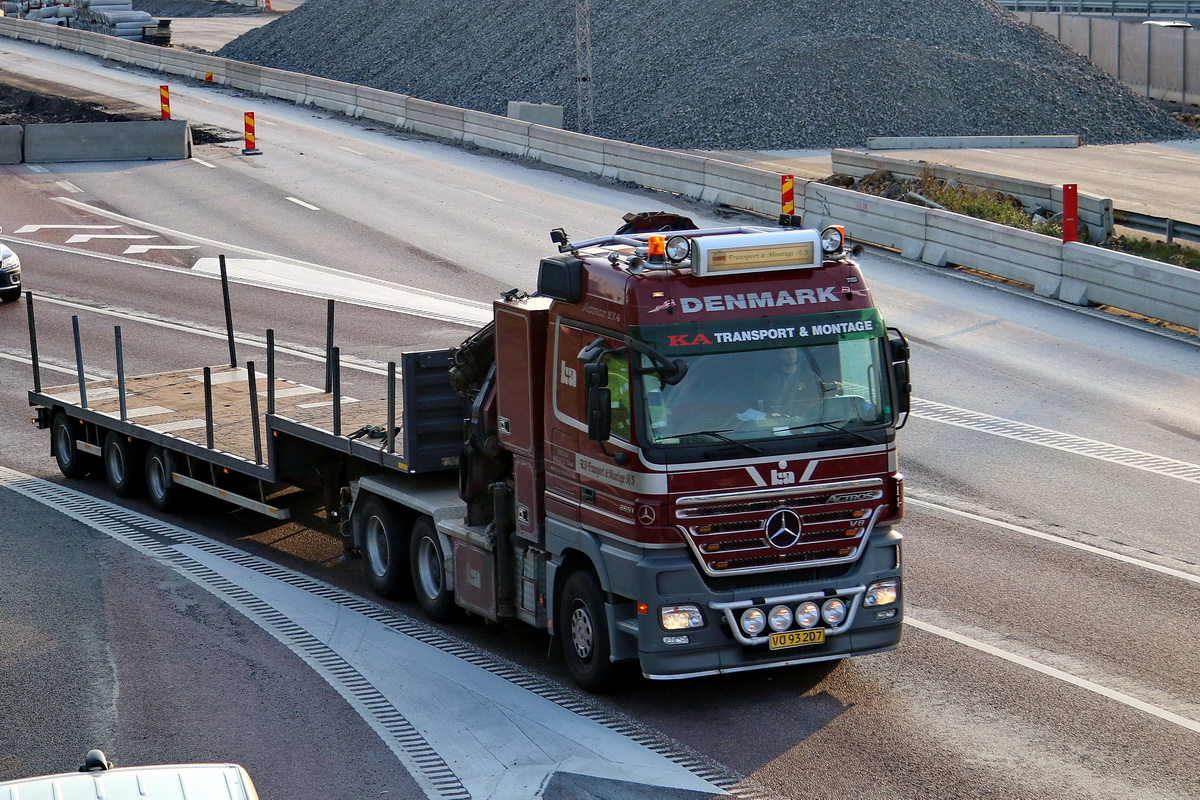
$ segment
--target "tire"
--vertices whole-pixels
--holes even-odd
[[[144,479],[147,493],[153,505],[161,511],[168,512],[178,509],[184,490],[171,476],[174,469],[175,458],[171,452],[157,445],[152,445],[147,448],[144,463]]]
[[[137,495],[144,487],[143,477],[144,459],[139,452],[137,444],[124,435],[111,430],[105,437],[103,448],[103,461],[107,483],[118,496],[128,498]]]
[[[70,417],[60,411],[52,418],[51,431],[52,453],[62,474],[69,479],[79,479],[87,476],[95,466],[95,459],[89,454],[78,449],[76,443],[76,425]]]
[[[601,692],[610,685],[616,669],[610,657],[611,651],[606,613],[598,581],[590,570],[579,570],[570,575],[566,581],[557,605],[558,613],[556,628],[569,672],[576,683],[587,691]]]
[[[390,503],[380,498],[372,496],[366,499],[356,513],[355,522],[365,575],[373,590],[381,597],[392,599],[406,595],[411,587],[409,568],[409,535],[408,526]]]
[[[423,515],[413,525],[410,554],[412,584],[418,603],[427,617],[434,622],[442,622],[448,619],[455,608],[453,590],[445,566],[444,553],[433,520]]]

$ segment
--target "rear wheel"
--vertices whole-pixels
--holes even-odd
[[[76,441],[76,432],[82,425],[74,421],[64,413],[60,411],[53,417],[51,425],[52,453],[62,474],[67,478],[78,479],[87,476],[93,468],[95,459],[88,454],[78,449]]]
[[[444,553],[433,520],[423,515],[414,523],[411,544],[410,557],[413,585],[418,603],[428,618],[437,622],[445,621],[454,609],[453,592],[445,565]]]
[[[167,512],[177,509],[184,489],[171,477],[174,470],[174,457],[172,453],[157,445],[153,445],[147,448],[144,464],[144,473],[145,483],[149,497],[154,506],[161,511]]]
[[[609,685],[615,673],[615,667],[610,658],[611,653],[607,620],[601,590],[595,577],[589,570],[581,570],[570,575],[565,584],[558,605],[558,617],[556,629],[570,674],[579,686],[590,691],[601,691]]]
[[[106,479],[109,485],[119,497],[132,497],[143,488],[142,477],[143,462],[138,456],[136,444],[127,437],[112,430],[105,437],[103,448],[103,457]]]
[[[407,526],[391,504],[381,498],[372,496],[367,498],[357,512],[358,538],[366,576],[374,591],[382,597],[393,598],[405,595],[410,585],[408,562],[408,533]]]

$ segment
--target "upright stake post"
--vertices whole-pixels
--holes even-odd
[[[208,449],[215,449],[214,424],[213,412],[212,389],[211,367],[204,367],[203,371],[204,387],[206,430],[206,440]]]
[[[395,453],[396,409],[396,365],[395,361],[388,361],[387,409],[387,451],[390,455]]]
[[[332,368],[333,414],[333,432],[336,437],[341,435],[340,368],[340,348],[333,348]]]
[[[334,337],[335,315],[335,302],[331,297],[327,301],[327,325],[326,348],[326,372],[325,391],[328,395],[332,390],[333,370]]]
[[[77,372],[77,376],[80,398],[80,404],[83,409],[88,407],[81,342],[79,322],[79,316],[73,315],[72,322]]]
[[[220,254],[219,261],[225,318],[231,369],[237,367],[236,347],[234,333],[228,277],[225,256]]]
[[[127,406],[125,382],[125,375],[123,359],[123,344],[122,340],[121,325],[114,326],[118,389],[119,411],[119,419],[124,423],[127,419]]]
[[[262,439],[256,374],[254,361],[247,361],[248,385],[250,396],[251,415],[253,423],[253,439],[256,464],[262,464]]]
[[[267,345],[267,414],[272,415],[275,413],[275,352],[274,333],[273,329],[268,329],[266,333]]]
[[[40,367],[39,363],[33,300],[33,294],[26,291],[27,314],[31,356],[31,363],[33,374],[33,391],[40,394],[41,388]]]

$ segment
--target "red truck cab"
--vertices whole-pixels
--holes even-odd
[[[614,662],[637,659],[646,677],[667,679],[828,660],[891,649],[901,639],[901,534],[892,528],[903,516],[903,479],[898,469],[895,436],[908,407],[908,347],[900,333],[886,328],[840,229],[742,227],[609,236],[573,244],[560,234],[560,255],[542,261],[537,296],[509,298],[496,303],[495,417],[500,447],[512,456],[515,538],[547,553],[544,579],[547,626],[560,638],[573,677],[585,687],[603,684]]]

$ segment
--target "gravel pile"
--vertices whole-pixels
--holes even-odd
[[[861,147],[870,136],[1080,134],[1089,145],[1193,138],[1197,135],[1034,26],[1022,24],[990,0],[765,0],[747,3],[722,0],[591,0],[595,135],[657,147],[684,149],[777,149]],[[498,0],[462,3],[455,0],[307,0],[295,10],[227,44],[218,56],[370,86],[456,106],[505,115],[509,100],[562,104],[568,129],[575,130],[575,4],[569,0]]]

